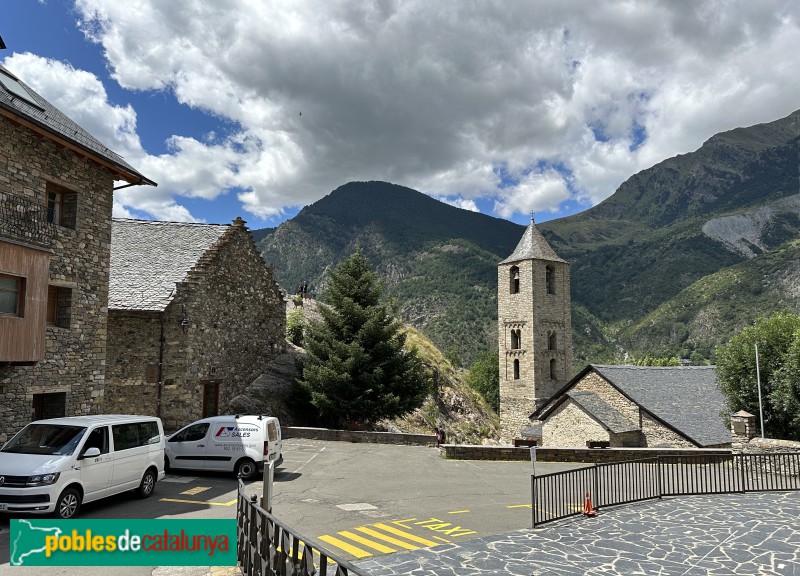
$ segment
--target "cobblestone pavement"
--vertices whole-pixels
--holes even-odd
[[[679,576],[722,575],[800,575],[800,492],[680,497],[606,508],[595,518],[574,517],[533,530],[525,530],[412,552],[388,555],[357,564],[374,576],[390,576],[585,575],[674,575]]]

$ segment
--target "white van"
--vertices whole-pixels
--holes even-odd
[[[128,490],[135,490],[138,496],[146,498],[153,493],[156,482],[164,477],[164,437],[161,419],[155,417],[124,415],[93,415],[42,420],[29,423],[0,449],[0,511],[11,512],[55,513],[57,517],[67,519],[76,516],[83,502],[89,502]]]
[[[167,439],[165,452],[166,456],[165,466],[169,469],[185,469],[219,471],[230,471],[246,480],[251,479],[263,470],[265,462],[274,461],[276,467],[283,462],[281,430],[279,420],[275,417],[248,415],[228,415],[226,416],[215,416],[199,420],[181,429]]]

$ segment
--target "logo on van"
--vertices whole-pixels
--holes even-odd
[[[232,426],[224,426],[219,428],[218,432],[214,436],[218,438],[225,437],[234,437],[245,438],[250,437],[251,433],[258,431],[258,428],[247,428]]]

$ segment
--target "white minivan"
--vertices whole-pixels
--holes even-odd
[[[57,517],[67,519],[76,516],[82,504],[129,490],[135,490],[138,496],[146,498],[153,493],[156,482],[164,477],[164,434],[161,420],[155,417],[126,415],[92,415],[41,420],[30,423],[10,439],[0,450],[0,512],[55,513]]]
[[[165,450],[166,458],[165,464],[168,469],[184,469],[218,471],[230,471],[246,480],[251,479],[264,470],[265,462],[274,461],[276,466],[282,463],[282,443],[280,423],[277,417],[249,415],[228,415],[208,417],[190,424],[168,437]]]

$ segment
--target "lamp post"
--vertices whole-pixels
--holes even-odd
[[[756,361],[757,381],[758,392],[759,408],[759,416],[761,428],[761,436],[762,440],[765,437],[764,432],[764,424],[763,411],[762,398],[760,376],[759,355],[757,342],[755,345],[755,357]]]

